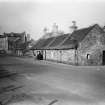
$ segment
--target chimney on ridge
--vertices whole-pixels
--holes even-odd
[[[70,33],[71,33],[77,30],[78,27],[76,25],[76,21],[72,21],[73,25],[69,27],[70,29]]]

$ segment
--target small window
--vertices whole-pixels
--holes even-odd
[[[87,59],[90,59],[90,54],[87,54]]]

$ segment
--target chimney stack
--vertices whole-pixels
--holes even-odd
[[[30,39],[30,34],[27,34],[27,41],[30,41],[31,37]]]
[[[76,25],[76,21],[72,21],[73,25],[69,27],[70,29],[70,33],[71,33],[77,30],[78,27]]]
[[[48,28],[44,27],[46,28],[43,29],[44,35],[48,33]]]

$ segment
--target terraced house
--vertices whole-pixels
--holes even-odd
[[[23,55],[25,50],[28,50],[26,49],[30,41],[30,39],[29,39],[27,34],[24,32],[20,33],[16,33],[12,32],[10,33],[4,33],[3,37],[4,36],[7,37],[8,41],[7,39],[8,45],[8,53],[17,55],[22,56]]]
[[[37,51],[35,52],[41,51],[45,60],[51,60],[55,61],[60,62],[71,64],[80,65],[105,65],[105,33],[103,29],[97,24],[95,24],[95,25],[80,29],[77,29],[77,27],[74,22],[73,26],[71,26],[72,32],[72,33],[65,34],[61,33],[62,34],[57,34],[58,30],[57,32],[57,26],[54,26],[54,27],[56,30],[56,31],[49,33],[45,34],[48,36],[46,37],[44,37],[37,41],[37,43],[33,46],[32,50]]]

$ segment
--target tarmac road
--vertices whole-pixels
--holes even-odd
[[[14,84],[17,86],[23,86],[22,88],[14,92],[13,92],[9,94],[14,94],[14,95],[18,93],[17,97],[21,97],[18,95],[21,93],[23,93],[24,97],[22,101],[21,99],[17,101],[16,101],[18,98],[12,103],[15,105],[15,104],[19,105],[21,104],[30,105],[34,104],[44,105],[48,105],[51,101],[58,100],[52,104],[61,105],[104,105],[105,103],[105,67],[103,66],[98,67],[90,66],[92,67],[84,66],[74,66],[56,63],[54,63],[46,61],[37,61],[33,59],[35,58],[26,58],[10,57],[6,57],[4,58],[0,58],[0,65],[4,67],[7,70],[13,73],[19,73],[19,75],[14,77],[16,77],[16,79],[12,78],[11,80],[4,79],[2,80],[2,84],[1,86],[12,84]],[[4,99],[7,96],[9,95],[4,95]],[[19,102],[20,100],[20,104]]]

